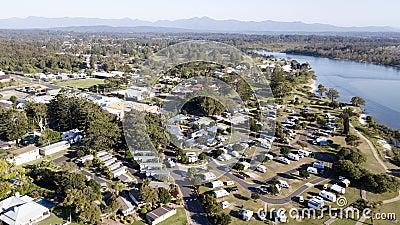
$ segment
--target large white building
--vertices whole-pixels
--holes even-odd
[[[14,225],[29,225],[36,224],[41,221],[51,216],[50,215],[49,209],[35,202],[33,202],[33,198],[26,196],[20,196],[17,194],[14,196],[12,196],[0,202],[0,220],[3,224]]]
[[[63,150],[69,149],[70,145],[68,141],[61,141],[56,143],[43,147],[40,148],[39,151],[41,155],[45,155],[45,156],[53,154]]]
[[[20,165],[26,163],[36,160],[40,158],[39,150],[36,146],[32,145],[30,145],[11,151],[12,155],[12,156],[7,159],[8,162],[13,163],[16,165]]]

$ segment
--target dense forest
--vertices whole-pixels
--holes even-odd
[[[396,35],[387,36],[383,35],[359,37],[354,36],[300,35],[264,35],[197,33],[102,33],[81,33],[50,31],[25,31],[1,30],[0,35],[0,70],[9,71],[21,71],[26,73],[47,72],[53,73],[64,72],[75,72],[83,70],[90,73],[94,70],[102,70],[106,71],[119,70],[126,72],[134,72],[138,65],[157,51],[173,44],[190,40],[205,40],[222,42],[236,47],[244,51],[254,49],[262,49],[296,54],[300,54],[358,61],[398,67],[400,63],[400,38]]]

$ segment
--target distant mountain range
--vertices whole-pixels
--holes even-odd
[[[56,18],[34,17],[29,17],[25,18],[18,18],[0,19],[0,29],[45,29],[69,31],[92,32],[97,32],[101,31],[106,32],[226,32],[249,33],[280,32],[375,32],[400,32],[400,29],[387,26],[348,27],[340,27],[332,25],[316,23],[308,24],[301,22],[280,22],[268,20],[259,22],[251,21],[227,20],[217,20],[207,17],[196,17],[188,19],[170,20],[161,20],[154,22],[126,18],[122,19],[105,19],[95,18],[73,17]]]

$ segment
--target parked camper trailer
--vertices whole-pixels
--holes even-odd
[[[288,181],[283,180],[279,180],[279,185],[284,188],[290,188],[290,185],[286,182]]]
[[[265,173],[267,172],[267,170],[266,166],[262,165],[258,165],[256,169],[260,172]]]
[[[319,169],[324,169],[325,167],[324,163],[320,161],[319,162],[315,162],[313,163],[313,167]]]
[[[270,154],[265,154],[265,157],[269,159],[269,160],[273,160],[274,157]]]
[[[280,157],[279,160],[281,162],[286,164],[290,164],[290,160],[284,157]]]
[[[288,158],[294,160],[295,161],[299,161],[300,160],[300,156],[296,154],[290,153],[288,154]]]
[[[322,198],[318,196],[315,196],[311,198],[308,202],[308,207],[315,209],[322,209],[324,206],[324,202]]]
[[[319,193],[319,197],[320,196],[332,202],[336,202],[336,195],[334,193],[328,192],[324,190],[323,190]]]
[[[311,156],[312,152],[307,150],[298,150],[298,154],[301,155],[308,157]]]
[[[345,188],[342,187],[336,184],[335,184],[331,186],[330,190],[336,192],[340,194],[345,194]]]
[[[318,175],[318,171],[317,168],[312,167],[308,167],[307,170],[310,174]]]

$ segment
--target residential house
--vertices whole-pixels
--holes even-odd
[[[15,165],[19,165],[30,162],[36,160],[40,158],[39,150],[36,146],[32,145],[29,145],[24,147],[11,151],[11,157],[6,160],[10,162],[11,163],[15,163]]]
[[[221,198],[229,195],[229,191],[228,193],[225,189],[219,189],[221,190],[217,190],[213,191],[215,198]]]
[[[204,181],[208,181],[216,179],[216,177],[214,173],[212,172],[207,172],[203,174],[200,174],[200,175],[203,179]]]
[[[36,224],[41,221],[51,216],[50,215],[49,209],[33,201],[33,198],[26,195],[21,197],[18,193],[16,195],[5,199],[0,202],[0,220],[3,224],[14,225],[27,225]]]
[[[71,144],[73,144],[81,141],[81,140],[83,136],[81,131],[78,130],[80,129],[71,129],[73,130],[66,131],[62,133],[61,137],[63,141],[67,141]]]
[[[176,214],[176,209],[172,207],[165,205],[164,205],[146,214],[146,217],[149,223],[149,224],[154,225],[159,223]]]
[[[40,154],[45,156],[53,154],[63,150],[69,149],[70,145],[68,141],[61,141],[44,147],[41,147],[39,150]]]
[[[133,214],[135,212],[135,208],[134,207],[129,200],[124,197],[120,196],[117,199],[117,200],[121,205],[121,207],[120,212],[125,216],[127,216]]]
[[[116,178],[123,174],[126,174],[127,170],[126,172],[126,168],[127,167],[123,166],[118,168],[114,170],[112,170],[112,171],[114,178]]]

